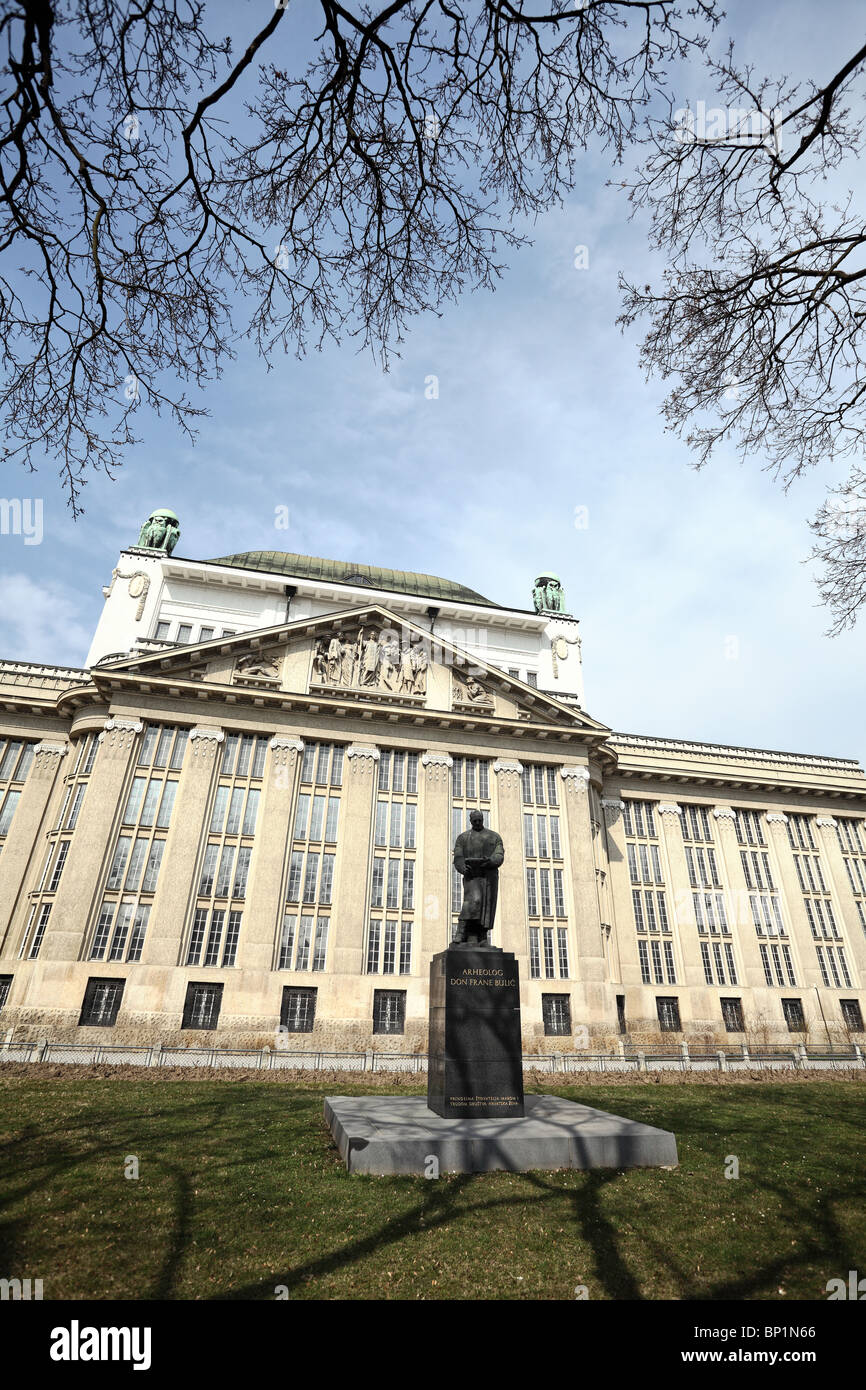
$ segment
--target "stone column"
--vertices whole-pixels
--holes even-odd
[[[263,784],[239,944],[238,965],[245,969],[268,972],[274,968],[276,939],[283,923],[286,861],[291,848],[291,821],[299,772],[299,760],[304,748],[304,741],[298,737],[275,736],[270,741],[270,760]],[[340,853],[340,841],[338,837],[337,859]],[[325,915],[325,909],[320,909],[319,915]]]
[[[452,854],[450,816],[450,791],[452,758],[446,751],[428,750],[421,755],[422,775],[419,808],[422,830],[421,845],[422,877],[416,887],[416,920],[420,919],[421,927],[418,971],[427,982],[432,955],[449,947],[451,936],[450,885],[452,866]]]
[[[572,967],[572,973],[584,986],[587,1021],[601,1022],[607,1018],[606,966],[601,924],[589,800],[589,771],[582,764],[568,764],[560,767],[560,776],[564,790],[566,828],[570,867],[570,883],[573,906],[572,933],[578,956]]]
[[[202,726],[191,729],[178,788],[142,954],[142,964],[150,966],[174,967],[186,963],[181,951],[188,914],[201,864],[201,846],[206,833],[206,819],[221,746],[225,737],[223,729],[212,726]]]
[[[8,932],[25,884],[28,868],[34,858],[38,861],[45,848],[44,833],[51,827],[47,813],[52,792],[58,784],[69,744],[64,740],[44,740],[35,746],[33,763],[26,779],[0,858],[0,956],[14,957],[15,945]]]
[[[81,809],[40,952],[40,960],[77,961],[82,951],[85,935],[105,867],[105,862],[137,737],[144,726],[140,721],[110,717],[99,736],[99,748]]]
[[[335,874],[334,905],[331,914],[331,973],[359,976],[363,973],[363,951],[368,913],[368,891],[373,829],[373,813],[377,784],[379,748],[370,744],[352,744],[346,750],[346,771],[341,799],[341,826]]]
[[[662,838],[670,871],[670,896],[668,905],[678,936],[685,984],[690,992],[686,999],[686,1007],[690,1010],[692,1019],[714,1023],[718,1022],[711,1011],[691,893],[691,889],[681,829],[681,809],[676,802],[659,802],[657,808],[662,827]]]
[[[721,859],[722,879],[729,891],[725,893],[725,905],[730,926],[737,945],[743,973],[740,988],[764,990],[767,986],[760,951],[760,945],[751,911],[749,891],[742,865],[736,833],[736,815],[731,807],[719,806],[712,809],[718,833],[717,848]]]
[[[847,954],[852,981],[861,980],[861,988],[866,987],[866,933],[861,925],[856,899],[851,887],[838,837],[835,818],[823,816],[815,819],[820,832],[820,848],[825,877],[842,912],[841,927],[845,945],[849,948]],[[857,990],[857,984],[852,982],[852,990]]]
[[[488,939],[492,944],[500,943],[503,950],[513,953],[520,961],[524,978],[528,977],[528,946],[522,823],[521,763],[515,760],[497,759],[493,765],[496,782],[498,829],[504,844],[505,858],[499,870],[497,911],[493,931]]]

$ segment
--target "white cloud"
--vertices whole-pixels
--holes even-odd
[[[37,583],[21,572],[0,576],[0,648],[2,659],[28,661],[61,665],[80,665],[85,658],[91,640],[91,626],[85,619],[79,596],[73,592],[72,597],[66,586],[56,582]]]

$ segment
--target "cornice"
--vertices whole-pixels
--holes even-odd
[[[673,769],[669,768],[629,768],[618,764],[617,775],[623,783],[634,784],[647,783],[660,784],[666,787],[693,788],[701,795],[710,795],[715,788],[723,789],[727,798],[735,791],[742,791],[780,795],[789,800],[793,797],[818,800],[866,801],[866,776],[860,780],[860,784],[829,781],[823,785],[814,781],[798,780],[796,771],[791,769],[791,777],[785,777],[781,769],[778,776],[755,776],[732,769],[727,772],[720,768]]]
[[[109,701],[104,692],[93,682],[66,689],[56,700],[55,708],[58,715],[72,719],[81,705],[107,705]]]
[[[240,707],[286,711],[315,715],[323,712],[331,716],[397,725],[406,724],[419,728],[476,731],[495,736],[500,734],[509,739],[544,740],[591,745],[601,755],[605,754],[606,732],[580,726],[571,711],[563,709],[561,722],[516,719],[489,712],[437,709],[374,699],[359,701],[354,694],[350,699],[313,692],[275,690],[259,687],[231,685],[155,674],[100,671],[98,688],[104,700],[122,691],[193,701],[198,704],[222,705],[231,710]],[[502,683],[514,685],[514,681],[502,676]],[[495,673],[491,673],[489,680],[500,679]],[[531,696],[539,693],[527,687]]]
[[[27,693],[22,689],[21,695],[9,689],[0,691],[0,710],[15,714],[30,714],[41,716],[48,714],[68,717],[62,709],[65,695],[59,698],[55,692]]]
[[[615,746],[642,748],[661,751],[681,752],[693,757],[700,756],[766,763],[779,763],[791,766],[823,767],[863,773],[863,769],[857,760],[800,754],[735,746],[630,734],[614,733],[609,736],[608,742]]]

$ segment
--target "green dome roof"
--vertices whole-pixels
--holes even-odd
[[[385,568],[368,564],[331,560],[292,553],[272,551],[252,551],[217,557],[206,563],[211,563],[293,577],[359,586],[422,597],[441,602],[462,602],[497,607],[493,602],[465,586],[437,576]]]

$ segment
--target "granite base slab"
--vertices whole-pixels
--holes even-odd
[[[678,1163],[675,1134],[555,1096],[525,1096],[525,1116],[517,1118],[441,1118],[428,1108],[423,1097],[366,1096],[337,1096],[324,1099],[324,1117],[349,1172],[385,1175],[431,1175],[430,1157],[437,1159],[439,1173],[466,1172],[649,1167],[674,1168]]]

